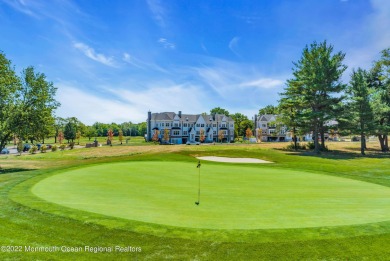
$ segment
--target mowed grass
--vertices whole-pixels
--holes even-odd
[[[201,173],[201,204],[198,206],[193,203],[198,200],[198,170],[195,163],[171,162],[130,162],[100,165],[68,171],[42,180],[31,189],[34,194],[47,201],[73,208],[100,214],[155,224],[204,229],[271,229],[337,226],[378,222],[390,220],[390,188],[369,183],[331,176],[271,167],[252,167],[232,165],[227,163],[218,165],[207,162],[202,162]]]
[[[193,146],[117,146],[32,155],[23,155],[22,157],[0,156],[0,163],[3,168],[0,178],[0,245],[26,246],[111,246],[142,246],[142,252],[138,253],[115,252],[109,253],[73,252],[0,252],[0,260],[11,260],[387,260],[390,255],[390,222],[386,221],[367,224],[325,227],[286,229],[222,230],[212,231],[205,229],[178,229],[174,227],[134,221],[70,208],[40,199],[31,193],[31,188],[40,181],[61,171],[67,171],[95,164],[130,161],[145,162],[194,162],[194,157],[211,155],[237,157],[250,157],[273,161],[275,167],[295,171],[346,178],[390,187],[390,162],[388,154],[382,154],[375,151],[367,157],[360,157],[357,150],[350,150],[351,143],[337,143],[337,152],[325,153],[318,156],[307,152],[294,153],[272,149],[273,145],[282,149],[285,144],[275,144]],[[343,152],[346,146],[348,153]]]

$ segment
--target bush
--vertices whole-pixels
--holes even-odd
[[[72,149],[74,148],[75,142],[70,142],[69,144],[69,148]]]
[[[66,145],[65,144],[61,144],[59,147],[62,152],[66,147]]]
[[[315,145],[314,142],[308,142],[307,147],[309,148],[307,149],[313,150],[315,149]],[[321,148],[321,145],[320,147],[320,151],[329,151],[329,150],[327,146],[324,147],[326,148]]]
[[[290,150],[295,150],[295,148],[294,143],[291,143],[285,147],[287,148],[285,149]],[[306,145],[300,145],[300,143],[297,143],[297,149],[300,150],[304,150],[306,149]]]
[[[45,153],[47,150],[47,146],[45,144],[41,146],[41,153]]]
[[[57,145],[53,145],[51,149],[52,151],[53,152],[57,151],[58,148]]]
[[[35,154],[36,153],[38,149],[37,146],[33,145],[29,150],[30,155],[31,154]]]
[[[20,155],[23,151],[24,147],[24,146],[22,141],[19,141],[17,145],[17,150]]]
[[[307,145],[308,149],[313,150],[315,149],[315,146],[314,142],[308,142]]]

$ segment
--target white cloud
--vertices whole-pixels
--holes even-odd
[[[145,69],[144,68],[141,64],[142,64],[142,62],[129,54],[125,52],[124,54],[123,52],[123,56],[122,60],[129,64],[130,64],[141,69]]]
[[[153,17],[156,21],[159,26],[161,27],[165,27],[166,24],[165,21],[166,12],[161,3],[160,0],[147,0],[147,3],[149,8],[153,15]]]
[[[98,96],[92,91],[86,92],[80,89],[79,86],[70,84],[61,84],[55,84],[58,88],[57,99],[61,104],[61,106],[58,110],[57,115],[63,117],[70,117],[74,116],[84,123],[90,125],[97,121],[106,123],[117,122],[119,123],[127,121],[143,121],[146,117],[146,112],[143,113],[134,108],[130,105],[123,102],[117,101],[111,98],[102,98]]]
[[[234,37],[229,43],[229,48],[236,56],[241,57],[238,52],[237,50],[238,46],[238,43],[240,39],[239,37]]]
[[[158,41],[158,43],[159,43],[166,49],[170,49],[172,50],[176,48],[174,47],[176,47],[174,43],[171,43],[167,41],[168,40],[164,38],[160,38]]]
[[[283,85],[284,83],[284,81],[276,79],[268,78],[261,78],[253,81],[245,82],[244,82],[239,85],[242,87],[251,87],[268,89],[269,88],[279,87]]]
[[[89,58],[93,60],[108,66],[115,67],[116,67],[114,60],[112,57],[106,57],[105,55],[98,53],[96,53],[94,49],[83,43],[79,42],[75,43],[72,45],[77,49],[81,51]]]
[[[138,91],[118,88],[106,88],[105,97],[100,97],[98,92],[88,91],[90,92],[83,91],[76,83],[56,83],[58,88],[57,99],[61,104],[57,114],[62,117],[70,117],[75,116],[84,123],[90,125],[97,121],[108,123],[115,122],[119,123],[129,121],[136,123],[145,121],[149,109],[153,112],[172,111],[185,111],[188,113],[200,113],[206,110],[209,101],[207,96],[200,91],[199,87],[187,84],[177,85],[167,82],[150,84],[158,87],[147,87],[143,90]]]

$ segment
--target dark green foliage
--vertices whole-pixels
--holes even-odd
[[[306,46],[303,51],[301,59],[294,63],[293,74],[293,78],[287,81],[287,85],[283,94],[282,92],[282,100],[289,100],[291,104],[286,109],[295,107],[300,110],[295,115],[297,123],[301,123],[313,132],[316,153],[320,151],[318,140],[318,134],[320,134],[321,142],[321,147],[325,149],[325,139],[324,134],[327,129],[326,122],[333,119],[337,119],[338,111],[336,105],[344,98],[339,94],[345,89],[345,85],[340,83],[340,78],[347,67],[342,63],[346,54],[339,52],[333,55],[333,47],[325,41],[319,44],[315,42],[310,45],[310,47]]]
[[[76,126],[74,122],[69,121],[65,126],[64,131],[64,138],[69,141],[73,141],[76,137]]]
[[[280,110],[279,112],[279,107],[277,106],[272,105],[268,105],[265,107],[260,109],[259,111],[259,115],[270,114],[279,114]]]
[[[215,107],[217,108],[214,108],[210,110],[210,114],[221,114],[226,116],[230,116],[228,111],[225,109],[219,107]]]

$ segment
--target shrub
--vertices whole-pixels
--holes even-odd
[[[308,149],[313,150],[315,149],[315,146],[314,142],[308,142],[307,145]]]
[[[65,144],[61,144],[59,147],[62,152],[66,147],[66,145]]]
[[[30,155],[31,154],[35,154],[36,153],[38,149],[37,146],[33,145],[29,150]]]
[[[41,153],[45,153],[47,150],[47,146],[45,144],[41,146]]]
[[[291,143],[285,147],[287,148],[285,149],[290,150],[295,150],[295,148],[294,143]],[[297,143],[297,149],[300,150],[304,150],[306,149],[306,145],[303,144],[302,146],[300,143]]]
[[[69,144],[69,148],[72,149],[74,148],[75,142],[70,142]]]
[[[307,145],[308,149],[313,150],[315,149],[315,145],[314,142],[308,142]],[[320,151],[329,151],[328,147],[326,145],[325,148],[322,148],[320,145]]]
[[[23,151],[24,146],[22,141],[19,141],[17,145],[17,150],[20,155]]]
[[[57,145],[53,145],[51,149],[52,151],[53,152],[57,151],[58,148]]]

